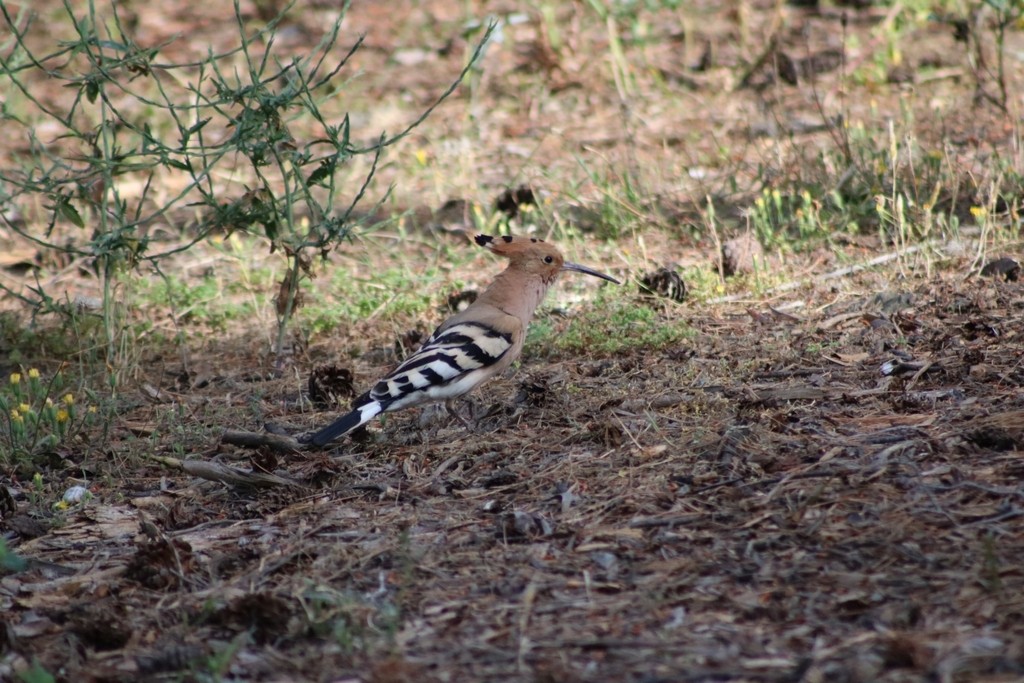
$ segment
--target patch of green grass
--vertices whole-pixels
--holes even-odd
[[[805,344],[803,352],[805,356],[816,357],[826,354],[834,354],[841,346],[840,342],[835,340],[829,341],[821,341],[809,342]]]
[[[250,318],[265,306],[274,293],[273,278],[268,269],[247,272],[237,280],[227,279],[220,275],[208,274],[196,280],[170,275],[160,279],[153,279],[142,285],[137,293],[137,303],[145,306],[170,308],[179,323],[195,322],[223,331],[230,322]]]
[[[582,232],[590,234],[601,240],[618,240],[659,221],[660,217],[653,214],[650,208],[649,192],[639,174],[612,166],[602,169],[596,168],[580,156],[575,159],[586,176],[584,184],[566,192],[575,208],[560,222],[558,235],[577,236]]]
[[[701,301],[724,295],[726,291],[716,266],[703,266],[684,269],[680,274],[686,286],[687,298]]]
[[[760,197],[756,198],[750,211],[751,223],[758,238],[762,245],[769,249],[777,249],[787,247],[799,249],[809,244],[816,243],[828,237],[829,229],[821,220],[819,216],[820,203],[815,201],[808,190],[804,190],[797,195],[784,195],[778,190],[765,189]]]
[[[340,325],[366,319],[424,319],[444,304],[444,297],[465,287],[465,281],[452,278],[452,273],[464,271],[467,267],[481,269],[485,272],[496,274],[507,265],[499,259],[482,255],[480,248],[437,244],[435,252],[426,260],[419,254],[399,252],[382,256],[378,253],[383,249],[395,250],[393,246],[381,244],[368,244],[357,277],[349,267],[336,267],[330,270],[330,280],[309,288],[306,301],[299,311],[299,321],[311,334],[329,333]]]
[[[302,605],[308,633],[318,638],[332,640],[348,656],[361,652],[373,652],[389,649],[393,644],[393,639],[401,624],[401,609],[391,600],[372,600],[348,591],[340,591],[324,585],[311,586],[298,597]],[[374,628],[368,628],[366,624],[373,624]]]
[[[53,675],[42,666],[37,660],[33,659],[31,667],[27,669],[17,672],[18,680],[22,683],[54,683],[56,680]]]
[[[551,318],[534,320],[526,341],[542,354],[544,346],[557,351],[581,355],[606,355],[633,350],[656,350],[674,345],[694,336],[694,330],[681,321],[673,319],[658,307],[636,302],[635,298],[624,296],[620,298],[601,298],[581,314],[573,318],[564,329],[560,329]]]
[[[250,640],[249,633],[243,632],[235,636],[229,643],[219,644],[204,662],[205,666],[197,667],[195,672],[197,680],[204,682],[208,681],[212,682],[223,681],[240,651]]]
[[[546,316],[534,318],[528,327],[525,345],[525,349],[527,354],[538,352],[543,348],[550,347],[553,343],[557,333],[553,318]]]
[[[27,566],[26,560],[7,548],[4,538],[0,536],[0,575],[24,571]]]
[[[1019,191],[1019,161],[995,148],[984,165],[977,165],[948,134],[936,139],[936,123],[945,130],[947,110],[937,109],[939,121],[931,120],[910,97],[903,97],[887,112],[888,77],[894,66],[909,66],[904,51],[910,36],[938,19],[949,22],[965,14],[962,4],[929,0],[913,0],[876,27],[872,59],[860,61],[859,66],[845,64],[839,77],[852,86],[862,86],[870,99],[867,111],[860,109],[853,119],[848,101],[840,98],[835,109],[824,112],[829,121],[831,144],[804,152],[790,145],[802,159],[800,164],[790,163],[760,177],[764,190],[747,209],[747,215],[766,248],[797,251],[816,247],[836,232],[866,235],[876,231],[886,245],[904,247],[921,240],[955,238],[968,209],[1004,207],[1010,214]],[[979,84],[975,95],[1000,106],[1004,103],[1005,79],[1001,69],[1003,49],[998,39],[1002,20],[1013,22],[1020,13],[1020,3],[988,3],[997,18],[969,40],[962,49],[971,51],[970,45],[996,41],[996,64],[973,75]],[[844,39],[848,53],[856,53],[866,37],[853,32]],[[973,22],[965,22],[966,31],[978,30]],[[914,67],[916,73],[926,73],[926,67]]]
[[[416,275],[408,268],[392,267],[373,273],[372,278],[354,278],[345,269],[335,269],[331,283],[324,294],[317,295],[316,300],[308,302],[300,311],[300,317],[315,334],[329,332],[344,323],[379,316],[384,317],[418,315],[439,304],[438,295],[442,278],[438,268],[431,267]]]
[[[102,342],[103,330],[100,316],[77,312],[73,304],[56,308],[52,312],[59,314],[53,318],[38,316],[28,324],[22,316],[7,312],[0,313],[0,351],[11,365],[33,365],[41,359],[66,358],[78,358]]]
[[[831,241],[836,233],[867,235],[876,232],[884,244],[903,247],[920,240],[956,238],[960,218],[970,206],[985,206],[1001,197],[1013,196],[1018,186],[1015,174],[989,170],[996,183],[965,173],[961,163],[945,149],[924,146],[914,135],[916,123],[907,111],[902,121],[882,127],[858,120],[837,125],[832,132],[834,144],[804,161],[799,174],[776,187],[767,187],[748,210],[752,226],[766,248],[787,251],[802,251]]]

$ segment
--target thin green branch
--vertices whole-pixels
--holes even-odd
[[[440,97],[406,128],[395,136],[381,141],[376,147],[358,148],[352,150],[353,154],[369,153],[377,147],[388,147],[407,137],[410,133],[428,118],[457,88],[475,65],[495,30],[497,26],[497,22],[491,21],[488,27],[467,63],[458,76]]]

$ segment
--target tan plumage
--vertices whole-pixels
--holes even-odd
[[[312,435],[309,439],[314,445],[323,446],[361,426],[379,414],[436,401],[450,401],[466,394],[509,367],[521,353],[530,319],[561,270],[578,271],[618,283],[614,278],[581,265],[567,262],[555,247],[537,238],[478,235],[475,239],[477,244],[509,259],[509,265],[468,308],[445,321],[419,349],[357,401],[353,410]]]

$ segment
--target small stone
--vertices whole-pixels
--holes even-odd
[[[69,488],[65,491],[62,498],[65,503],[74,504],[86,501],[93,496],[86,487],[78,485]]]
[[[760,243],[752,233],[746,233],[726,241],[722,246],[722,268],[724,277],[731,277],[735,275],[753,273],[764,268],[765,261],[764,250]]]

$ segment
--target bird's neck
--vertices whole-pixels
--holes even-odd
[[[492,305],[520,319],[525,326],[531,319],[535,310],[543,299],[551,283],[536,275],[527,274],[509,267],[496,277],[487,289],[478,297],[478,301]]]

